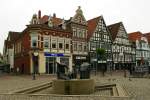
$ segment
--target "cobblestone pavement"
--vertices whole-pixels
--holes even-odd
[[[118,83],[123,86],[123,88],[127,91],[130,96],[136,98],[135,100],[150,100],[150,79],[148,78],[128,78],[129,74],[127,72],[127,76],[126,78],[122,77],[124,76],[124,73],[122,72],[113,72],[111,76],[111,73],[106,73],[104,77],[99,73],[96,74],[96,77],[93,73],[92,78],[95,79],[96,83],[97,84],[114,83]],[[56,79],[54,78],[56,77],[48,75],[36,76],[36,80],[32,80],[32,76],[17,76],[3,75],[5,76],[0,76],[0,95],[4,93],[9,93],[10,91],[14,91],[18,89],[29,87],[43,83],[51,81],[52,79]],[[111,100],[110,98],[108,99],[103,98],[106,100]],[[78,100],[76,97],[75,100]],[[114,100],[118,100],[116,99],[111,99]],[[122,99],[117,99],[120,100],[124,100]],[[71,97],[69,98],[73,98],[75,97]],[[16,99],[11,99],[14,100]],[[23,99],[26,100],[28,99]],[[123,99],[126,100],[128,99]],[[24,97],[23,95],[22,97]],[[88,97],[90,98],[92,97]],[[21,98],[20,100],[22,100]],[[45,100],[47,100],[46,98]],[[90,100],[92,99],[88,99]]]
[[[55,78],[54,76],[46,75],[42,76],[44,75],[39,76],[39,75],[36,76],[36,80],[32,80],[32,76],[28,75],[29,76],[25,75],[27,76],[23,75],[17,75],[19,76],[13,75],[1,75],[0,78],[0,93],[9,93],[16,90],[25,88],[30,87],[43,83],[48,82]]]
[[[103,78],[102,76],[98,74],[97,76],[93,76],[93,77],[97,83],[97,84],[104,83],[118,83],[127,91],[130,96],[135,98],[135,100],[150,100],[150,79],[148,78],[129,78],[129,74],[128,73],[126,78],[123,77],[124,75],[123,71],[122,73],[118,72],[119,73],[112,73],[112,77],[110,74],[106,74],[105,78],[104,76]]]

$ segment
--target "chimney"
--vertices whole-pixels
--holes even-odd
[[[56,14],[54,13],[53,12],[53,17],[56,18]]]
[[[38,13],[38,19],[41,19],[41,10],[39,10]]]

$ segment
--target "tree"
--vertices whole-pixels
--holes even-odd
[[[106,55],[105,57],[106,53],[106,50],[103,48],[97,48],[96,50],[97,56],[97,60],[106,60]],[[105,67],[105,66],[101,66],[102,70],[102,73],[104,77]]]

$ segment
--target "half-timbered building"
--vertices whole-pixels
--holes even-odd
[[[71,39],[72,35],[70,31],[66,29],[65,21],[63,19],[59,18],[56,17],[56,13],[52,16],[48,16],[44,15],[41,19],[41,13],[39,10],[38,16],[35,14],[34,14],[30,23],[27,27],[21,34],[19,38],[15,40],[14,47],[14,56],[15,54],[14,60],[15,66],[15,70],[21,73],[27,74],[35,72],[35,73],[46,74],[55,74],[57,71],[57,64],[55,63],[63,63],[68,66],[71,71],[72,67],[72,63],[71,44]],[[36,52],[36,55],[34,55],[34,52]]]
[[[104,20],[102,16],[100,16],[95,18],[94,18],[87,21],[88,25],[88,36],[89,52],[90,62],[92,65],[93,69],[98,70],[98,71],[101,70],[110,70],[112,65],[112,52],[111,48],[112,40],[109,32],[107,28]],[[97,51],[95,51],[99,48],[103,48],[106,52],[106,53],[104,58],[106,59],[102,59],[98,60],[97,53]]]
[[[148,40],[149,38],[148,34],[142,34],[142,33],[138,31],[139,32],[133,32],[128,34],[128,36],[130,40],[131,41],[135,43],[136,47],[136,66],[139,67],[143,66],[148,67],[150,64],[149,65],[150,53],[150,49],[148,48],[150,48]]]
[[[132,67],[130,66],[135,64],[135,59],[134,59],[135,54],[134,54],[135,52],[131,50],[135,50],[131,47],[133,47],[131,43],[129,41],[127,33],[125,28],[122,22],[118,22],[120,23],[116,23],[108,26],[109,31],[110,30],[113,42],[112,50],[113,52],[113,58],[114,64],[113,68],[114,70],[118,70],[130,68]]]

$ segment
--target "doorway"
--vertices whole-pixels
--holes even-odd
[[[46,74],[54,74],[58,71],[55,70],[57,70],[56,61],[56,57],[46,57],[46,69],[45,67],[46,71]]]

